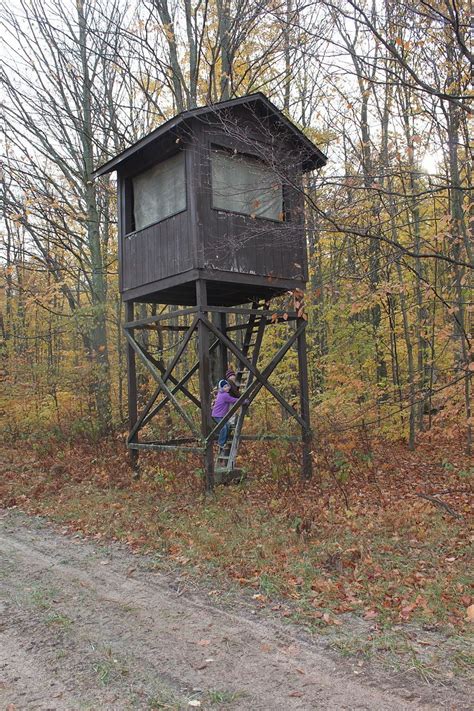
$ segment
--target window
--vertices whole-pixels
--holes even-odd
[[[224,150],[212,149],[211,156],[212,190],[212,204],[214,208],[260,217],[283,221],[283,194],[281,181],[269,167],[257,159],[237,153],[233,154]]]
[[[133,178],[134,229],[138,230],[162,220],[186,209],[186,195],[184,151],[156,165]]]

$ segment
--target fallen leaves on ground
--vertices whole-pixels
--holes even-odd
[[[244,487],[218,488],[213,499],[203,497],[197,462],[180,460],[168,455],[143,457],[144,473],[139,481],[132,480],[121,443],[111,439],[96,445],[81,442],[65,445],[60,456],[69,466],[60,470],[53,454],[29,459],[25,467],[21,448],[3,448],[3,480],[0,491],[4,506],[16,506],[28,512],[46,515],[66,526],[66,531],[79,531],[98,540],[122,540],[133,550],[149,550],[173,560],[184,568],[205,573],[208,568],[225,572],[229,579],[253,590],[253,600],[261,606],[286,598],[305,609],[305,616],[324,626],[340,625],[346,613],[353,613],[374,624],[404,623],[416,618],[428,624],[458,627],[474,621],[474,607],[468,580],[471,538],[468,526],[471,487],[466,476],[470,465],[459,440],[428,432],[415,452],[409,452],[403,444],[374,439],[369,454],[352,435],[325,444],[326,453],[337,446],[351,466],[348,481],[335,480],[320,446],[315,456],[315,475],[311,482],[300,483],[298,473],[282,467],[281,476],[269,467],[264,444],[249,444],[245,451],[250,475]],[[445,509],[420,496],[420,492],[445,502]],[[290,450],[280,460],[292,462]],[[292,614],[282,607],[282,615]],[[460,518],[450,515],[451,508]]]

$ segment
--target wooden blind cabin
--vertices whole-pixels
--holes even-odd
[[[267,302],[274,296],[295,289],[304,289],[308,274],[302,175],[324,165],[326,158],[319,149],[261,93],[251,95],[183,112],[166,122],[96,170],[95,177],[117,171],[119,262],[120,291],[127,306],[126,332],[129,343],[129,399],[131,430],[129,445],[135,452],[146,445],[138,441],[138,427],[148,422],[156,408],[155,399],[144,415],[136,412],[135,354],[146,361],[148,357],[134,337],[141,324],[134,319],[133,303],[137,302],[168,304],[187,307],[186,314],[199,314],[188,335],[198,330],[200,394],[199,400],[183,386],[170,390],[167,385],[174,365],[153,373],[165,398],[179,409],[176,393],[190,396],[201,409],[201,440],[196,444],[204,450],[208,485],[212,486],[213,472],[211,445],[216,433],[209,415],[209,349],[218,338],[223,367],[229,352],[237,359],[242,388],[250,380],[248,396],[252,399],[261,387],[272,389],[257,367],[258,354],[245,349],[245,338],[252,345],[263,337],[263,327],[271,321]],[[232,308],[250,303],[251,307],[240,309],[239,314],[248,316],[247,330],[238,353],[226,330],[226,314]],[[206,315],[213,308],[221,313],[221,326],[215,334]],[[308,441],[309,421],[300,416],[300,423]],[[293,342],[301,344],[305,324],[299,323],[300,331]],[[265,315],[252,313],[265,303]],[[154,448],[165,448],[169,444],[154,442]],[[306,372],[305,355],[299,366]],[[235,463],[235,447],[228,468]],[[307,382],[303,386],[307,401]],[[261,337],[254,333],[260,327]]]
[[[208,279],[208,300],[210,304],[229,305],[246,303],[256,296],[268,297],[293,288],[303,288],[307,278],[307,265],[301,181],[302,174],[324,164],[325,158],[319,149],[262,94],[252,95],[181,113],[159,127],[98,169],[96,176],[117,170],[119,213],[119,260],[120,290],[125,301],[132,300],[187,305],[195,304],[195,279]],[[142,190],[147,177],[158,195],[170,188],[167,179],[172,181],[171,190],[175,192],[155,216],[156,221],[142,225],[135,193]],[[262,201],[257,189],[259,183],[268,188],[265,197],[270,198],[273,189],[275,204],[281,195],[280,205],[274,210]],[[221,189],[224,177],[237,179],[234,195]]]

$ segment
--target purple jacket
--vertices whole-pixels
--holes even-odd
[[[225,416],[232,405],[236,402],[238,398],[231,396],[228,392],[220,391],[217,396],[214,406],[211,413],[212,417],[221,418]]]

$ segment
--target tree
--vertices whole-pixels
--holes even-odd
[[[99,419],[105,430],[111,425],[111,402],[106,317],[107,277],[113,255],[109,252],[110,221],[101,224],[102,211],[110,196],[99,195],[92,174],[98,154],[105,150],[110,139],[117,148],[115,107],[110,103],[110,92],[113,87],[114,102],[118,100],[120,79],[108,54],[110,32],[114,32],[120,20],[120,12],[116,2],[109,5],[110,17],[107,24],[94,11],[94,4],[83,0],[76,0],[74,14],[61,2],[39,3],[35,0],[21,0],[21,15],[4,4],[1,11],[1,24],[8,42],[9,58],[3,65],[0,78],[7,97],[4,109],[4,138],[10,147],[4,166],[9,185],[4,185],[3,210],[8,222],[21,225],[28,238],[28,253],[46,269],[66,297],[70,313],[81,316],[77,321],[86,353],[94,372],[92,384]],[[86,309],[71,287],[70,276],[79,273],[80,291],[87,299]]]

